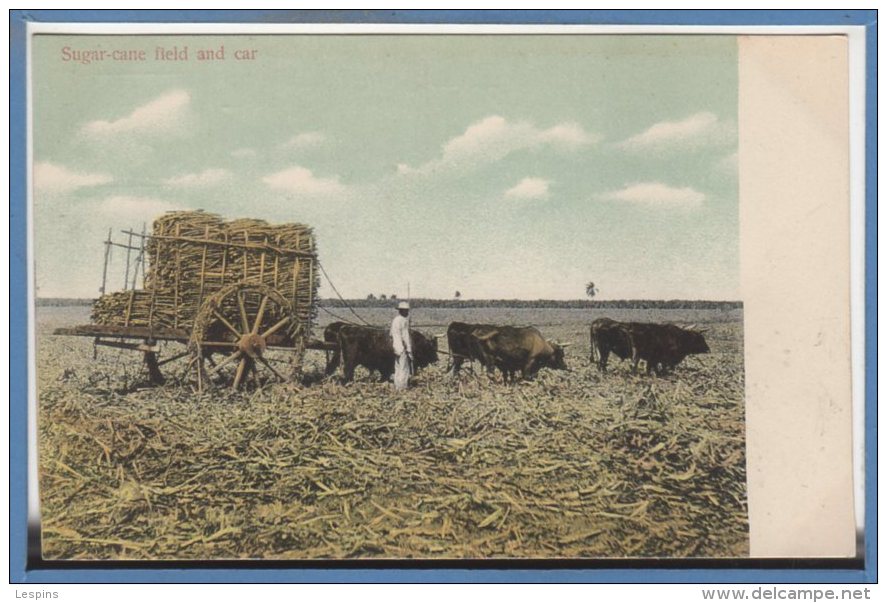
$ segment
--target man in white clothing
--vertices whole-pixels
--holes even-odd
[[[398,314],[391,323],[390,334],[394,351],[396,358],[395,362],[394,385],[397,390],[402,390],[407,388],[409,384],[409,378],[412,371],[412,346],[410,334],[409,303],[402,300],[398,305]]]

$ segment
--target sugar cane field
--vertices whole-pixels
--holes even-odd
[[[742,310],[667,310],[516,308],[415,308],[411,318],[417,331],[442,334],[450,321],[535,325],[548,338],[567,343],[568,372],[544,369],[533,379],[507,385],[474,366],[453,380],[447,373],[447,356],[416,374],[411,389],[398,393],[360,368],[351,384],[323,376],[324,352],[306,351],[303,383],[278,383],[240,390],[220,388],[200,392],[176,375],[187,370],[187,358],[163,367],[170,378],[161,386],[148,386],[145,367],[138,353],[101,348],[95,356],[91,340],[52,335],[55,328],[89,322],[89,307],[37,307],[36,361],[42,554],[45,559],[157,560],[244,559],[505,559],[681,557],[739,557],[748,556]],[[589,323],[603,315],[619,320],[694,323],[704,327],[711,353],[690,356],[665,376],[632,374],[629,363],[611,357],[609,373],[602,374],[590,360]],[[392,308],[361,308],[360,315],[374,325],[386,325],[395,314]],[[321,311],[313,333],[317,338],[332,317]],[[181,344],[167,343],[161,348],[161,358],[181,351]]]

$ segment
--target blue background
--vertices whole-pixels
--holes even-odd
[[[447,569],[422,566],[384,569],[331,567],[294,569],[242,568],[157,569],[105,568],[29,568],[27,561],[27,350],[20,345],[10,349],[10,583],[196,582],[535,582],[772,583],[877,582],[877,121],[877,10],[780,10],[770,11],[748,10],[650,10],[528,11],[410,10],[406,11],[156,10],[19,10],[10,12],[10,342],[27,342],[27,168],[26,26],[27,22],[266,23],[506,23],[634,25],[814,25],[862,26],[866,27],[866,217],[865,288],[866,362],[865,401],[866,511],[864,569],[820,569],[821,565],[800,562],[764,563],[737,561],[718,569],[652,568],[622,569],[592,567],[557,569],[546,563],[545,569],[494,569],[480,565],[474,569]],[[760,564],[768,569],[749,569]]]

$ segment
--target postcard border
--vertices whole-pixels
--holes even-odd
[[[868,10],[510,10],[373,10],[12,10],[10,18],[10,341],[28,342],[27,195],[27,23],[35,23],[342,23],[587,24],[604,25],[863,26],[866,34],[865,151],[865,493],[864,569],[753,569],[737,567],[738,559],[724,562],[735,566],[716,569],[652,568],[500,569],[480,566],[476,569],[448,568],[287,568],[111,569],[38,569],[27,561],[27,493],[27,437],[28,353],[10,354],[9,549],[11,583],[158,583],[162,582],[323,583],[327,582],[382,583],[418,582],[435,583],[485,582],[704,583],[872,583],[877,581],[877,10]]]

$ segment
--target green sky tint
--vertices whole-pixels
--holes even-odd
[[[457,289],[467,298],[574,298],[584,296],[584,282],[596,281],[602,298],[739,298],[738,202],[736,164],[737,68],[734,36],[473,35],[175,36],[37,36],[33,40],[33,127],[36,274],[38,296],[95,296],[101,277],[102,244],[109,228],[137,227],[169,208],[201,208],[228,216],[307,222],[316,228],[321,261],[343,295],[405,294],[408,281],[414,296],[451,297]],[[145,50],[147,61],[64,61],[75,50]],[[155,61],[155,48],[188,47],[188,61]],[[197,50],[217,50],[224,45],[226,60],[197,61]],[[255,60],[235,60],[234,50],[255,50]]]

